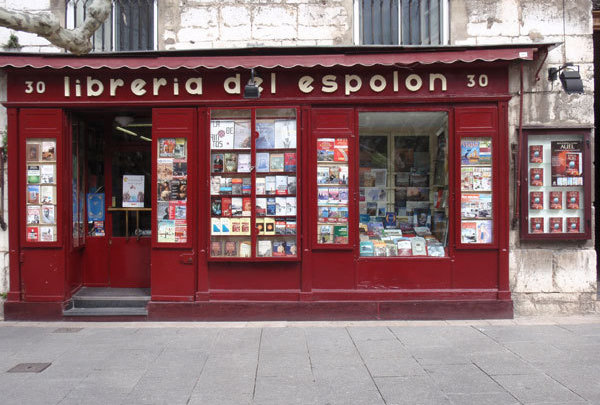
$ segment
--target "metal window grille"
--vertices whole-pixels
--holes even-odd
[[[442,43],[443,24],[442,5],[444,0],[361,0],[361,44],[398,45],[438,45]]]
[[[112,13],[101,27],[95,32],[92,39],[93,52],[153,50],[155,47],[155,0],[112,0]],[[66,0],[66,22],[67,28],[75,28],[83,23],[86,17],[87,7],[93,0]]]

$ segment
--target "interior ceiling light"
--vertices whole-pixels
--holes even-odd
[[[134,117],[128,116],[115,116],[114,121],[122,127],[125,127],[133,123],[134,119],[135,121]]]

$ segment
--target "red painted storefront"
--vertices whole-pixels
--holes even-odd
[[[534,61],[545,48],[533,46],[440,48],[419,52],[396,49],[262,50],[237,51],[236,55],[187,53],[130,55],[78,58],[61,55],[0,56],[8,81],[8,119],[10,242],[10,290],[5,307],[6,319],[61,319],[64,306],[81,286],[146,287],[152,290],[147,319],[359,319],[512,317],[512,304],[508,278],[509,216],[508,76],[510,63]],[[447,116],[447,241],[443,257],[361,257],[359,167],[359,116],[379,112],[436,112]],[[259,136],[254,130],[263,113],[278,109],[292,110],[296,120],[296,236],[290,239],[297,250],[297,256],[261,257],[253,250],[248,257],[211,257],[211,249],[211,178],[215,176],[210,146],[211,118],[218,111],[247,112],[253,140]],[[110,209],[116,207],[107,189],[105,237],[73,230],[72,180],[78,169],[86,179],[92,170],[84,164],[94,150],[86,140],[85,153],[76,154],[74,122],[106,119],[141,111],[151,119],[151,175],[150,204],[144,206],[151,215],[151,235],[116,237]],[[316,183],[318,140],[343,139],[348,145],[348,169],[347,238],[341,243],[321,243],[317,234],[319,187]],[[483,243],[467,243],[461,235],[461,142],[479,138],[491,141],[491,236]],[[181,240],[159,240],[158,226],[160,139],[184,139],[187,149],[187,214],[181,222],[188,235]],[[53,239],[48,241],[28,239],[30,143],[44,145],[55,140],[55,190]],[[262,81],[260,99],[243,99],[242,93],[253,67]],[[109,167],[111,153],[137,153],[136,144],[119,145],[106,140],[103,158]],[[249,151],[253,166],[246,176],[253,187],[260,176],[255,170],[258,148],[254,140]],[[264,237],[251,230],[246,239],[253,249]],[[78,180],[80,196],[90,192],[82,180]],[[251,226],[257,226],[255,207],[248,216]],[[108,178],[125,172],[113,165]],[[254,188],[249,195],[258,198]]]

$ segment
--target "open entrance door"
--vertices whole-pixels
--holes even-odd
[[[87,172],[86,180],[88,230],[85,251],[83,284],[87,286],[99,286],[117,288],[150,288],[151,204],[151,159],[152,131],[151,114],[147,113],[123,114],[106,113],[98,115],[85,115],[80,119],[87,124],[86,140]]]

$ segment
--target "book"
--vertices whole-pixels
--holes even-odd
[[[285,241],[275,240],[272,243],[272,256],[275,257],[280,257],[285,256]]]
[[[277,197],[275,198],[276,202],[276,214],[274,214],[278,216],[282,216],[286,215],[286,198],[284,197]]]
[[[257,243],[257,256],[260,257],[271,257],[272,255],[272,244],[270,240],[259,240]]]
[[[31,161],[35,162],[40,161],[41,153],[41,144],[39,143],[32,143],[28,142],[26,146],[26,151],[27,161]],[[37,234],[37,227],[36,229],[36,236]]]
[[[221,153],[216,153],[211,155],[211,172],[216,173],[224,172],[223,171],[224,160],[224,155]]]
[[[56,241],[56,236],[55,227],[51,226],[42,226],[40,227],[39,228],[39,240],[43,242],[49,242]]]
[[[235,122],[234,133],[234,149],[251,149],[251,131],[250,127],[251,123],[248,121],[239,120]]]
[[[480,164],[480,140],[464,140],[464,138],[461,142],[461,165],[476,165]]]
[[[186,159],[187,151],[187,140],[184,138],[175,138],[175,146],[173,152],[173,157],[176,159]]]
[[[256,140],[256,149],[271,149],[275,148],[275,125],[273,121],[256,121],[256,132],[258,133],[258,137]]]
[[[221,204],[222,216],[229,217],[232,215],[231,204],[232,206],[232,201],[231,197],[223,197],[221,200]]]
[[[297,211],[296,198],[297,197],[288,197],[284,200],[286,200],[286,208],[285,215],[290,216],[295,216]]]
[[[348,138],[336,138],[334,142],[334,154],[333,161],[340,162],[348,162]]]
[[[242,194],[245,195],[251,195],[252,188],[251,187],[251,178],[247,177],[244,177],[242,181]]]
[[[242,241],[241,241],[239,245],[239,257],[251,257],[251,246],[250,242]]]
[[[173,159],[163,158],[159,158],[157,161],[157,177],[159,182],[168,181],[172,180],[173,176]]]
[[[339,173],[338,177],[339,181],[339,184],[345,185],[348,184],[349,174],[347,165],[340,165],[339,168]]]
[[[54,224],[56,223],[55,216],[55,206],[53,205],[43,205],[41,208],[41,218],[40,222],[43,224]],[[29,210],[28,213],[29,215]]]
[[[327,166],[323,166],[319,165],[318,167],[317,165],[317,183],[320,184],[329,184],[329,178],[330,174],[329,167]]]
[[[231,224],[230,235],[236,236],[241,234],[241,227],[240,218],[231,218],[230,222]]]
[[[44,165],[40,165],[40,182],[43,184],[52,184],[56,182],[55,171],[55,165],[51,164],[42,164]]]
[[[231,195],[232,193],[232,178],[228,177],[220,177],[220,185],[219,194],[224,195]]]
[[[398,256],[412,256],[412,246],[410,238],[402,238],[397,241],[397,252]]]
[[[221,233],[221,219],[219,218],[212,217],[211,220],[211,235],[220,235]]]
[[[242,216],[243,212],[243,198],[241,197],[234,197],[232,198],[231,199],[231,216],[234,217],[238,216]]]
[[[257,153],[256,154],[256,172],[269,172],[270,170],[270,153],[266,152],[259,152]]]
[[[27,183],[31,184],[35,184],[40,183],[40,179],[41,175],[40,165],[27,165]]]
[[[277,175],[276,178],[276,187],[275,194],[280,195],[287,195],[288,193],[288,176]]]
[[[243,197],[242,200],[242,216],[248,217],[251,216],[252,206],[252,199],[249,197]]]
[[[563,233],[563,218],[561,217],[550,217],[549,220],[549,225],[550,233]]]
[[[445,255],[445,251],[444,247],[441,243],[437,242],[439,243],[432,243],[427,245],[427,248],[428,256],[435,257],[444,257]]]
[[[267,195],[275,195],[277,187],[276,176],[266,176],[265,179],[265,190]]]
[[[414,256],[427,256],[426,242],[424,238],[418,236],[414,236],[416,237],[411,238],[411,242],[412,254]]]
[[[26,238],[27,242],[37,242],[39,239],[39,227],[35,226],[30,226],[26,227]]]
[[[296,172],[296,153],[294,152],[286,152],[284,155],[284,171],[287,172]]]
[[[231,194],[234,195],[241,195],[242,193],[242,186],[243,182],[242,178],[232,178],[231,181]]]
[[[227,240],[224,244],[224,256],[229,257],[237,257],[238,255],[238,250],[236,241]]]
[[[42,161],[56,161],[56,141],[43,141],[41,144],[41,153]],[[44,236],[43,234],[44,226],[39,230],[42,234],[42,241]],[[50,228],[54,234],[54,228]],[[52,236],[52,240],[54,239]]]
[[[39,224],[40,222],[41,211],[40,210],[40,206],[35,205],[35,206],[28,205],[27,208],[27,223],[30,224]]]
[[[476,222],[472,221],[461,221],[461,239],[462,243],[477,243],[476,230]]]
[[[286,220],[286,235],[296,235],[297,233],[297,226],[296,221],[292,221],[288,220],[287,222]]]
[[[264,233],[266,235],[275,235],[275,219],[273,218],[267,217],[265,218],[264,219],[264,224],[265,228]]]
[[[332,241],[332,226],[330,225],[319,225],[318,228],[318,243],[325,244],[331,243]]]
[[[272,216],[276,215],[277,206],[276,205],[276,198],[272,197],[268,197],[270,198],[267,198],[266,215],[268,215]]]
[[[175,139],[173,138],[159,138],[159,158],[173,158],[174,156],[175,144]]]
[[[580,141],[551,141],[551,182],[552,186],[576,186],[583,185],[583,143]]]
[[[347,244],[348,242],[348,227],[345,225],[334,225],[333,228],[333,243],[338,244]]]
[[[529,148],[529,162],[532,163],[543,163],[543,145],[530,145]]]
[[[533,209],[540,210],[544,208],[544,193],[542,192],[530,192],[530,209]]]
[[[275,224],[275,234],[278,235],[285,235],[286,233],[286,221],[281,219],[276,219]]]
[[[578,209],[580,208],[579,201],[579,192],[577,191],[567,191],[566,194],[567,205],[567,209]]]
[[[175,243],[175,220],[159,220],[157,226],[157,241],[161,243]]]
[[[210,246],[211,257],[219,257],[223,255],[223,250],[222,241],[213,241],[215,240],[211,241]]]
[[[558,210],[562,209],[562,192],[560,191],[551,191],[549,193],[550,209],[558,209]]]
[[[544,181],[543,178],[544,177],[543,168],[531,168],[530,171],[530,185],[533,186],[543,186]]]
[[[211,178],[210,187],[210,191],[211,195],[219,195],[220,193],[221,177],[219,176],[212,176]]]
[[[257,234],[260,235],[264,235],[265,231],[264,218],[256,218],[255,221],[255,225]]]
[[[241,235],[250,235],[251,227],[251,218],[245,217],[244,217],[240,219],[241,229]]]
[[[270,161],[269,168],[271,172],[283,172],[285,167],[284,162],[284,154],[282,153],[271,153],[270,156]]]
[[[181,220],[185,220],[187,215],[187,201],[169,201],[169,219]]]
[[[477,232],[477,243],[492,243],[492,221],[486,220],[488,221],[478,221],[476,230]]]
[[[296,148],[297,128],[297,124],[295,119],[290,120],[276,120],[274,124],[275,136],[274,147],[279,149],[290,148]]]
[[[544,233],[544,218],[540,217],[532,217],[534,218],[530,218],[530,232],[533,233]]]
[[[211,120],[210,129],[211,145],[211,149],[233,149],[234,147],[235,121],[227,120]]]
[[[580,218],[578,217],[567,217],[566,220],[567,233],[580,233]]]
[[[265,216],[267,212],[267,198],[256,198],[256,216]]]
[[[373,242],[369,241],[361,241],[360,244],[360,256],[367,257],[375,256],[374,255],[374,246]]]
[[[334,161],[334,150],[335,138],[318,138],[317,141],[317,161],[322,162],[330,162]]]
[[[178,160],[173,162],[173,178],[183,179],[187,179],[187,162],[185,161],[180,161]]]
[[[41,204],[55,204],[56,202],[55,190],[55,186],[42,186],[38,189],[40,190],[39,195],[39,199]],[[28,190],[30,186],[28,186]]]
[[[236,153],[225,153],[224,156],[224,172],[236,172],[237,170],[238,154]]]
[[[288,176],[287,179],[287,185],[288,193],[292,195],[295,195],[297,192],[297,181],[295,176]]]
[[[231,231],[231,219],[229,218],[222,218],[220,219],[221,227],[221,234],[224,235],[229,235]]]
[[[170,191],[171,193],[170,200],[181,200],[179,201],[187,200],[187,180],[172,180],[170,183]]]
[[[297,249],[296,242],[292,240],[286,242],[285,250],[286,256],[290,256],[295,257],[297,256]]]
[[[238,156],[238,160],[237,171],[241,173],[249,173],[251,170],[251,155],[246,153],[240,153]]]
[[[266,182],[264,177],[256,177],[256,183],[255,181],[256,187],[256,194],[259,195],[265,195],[266,193]]]

